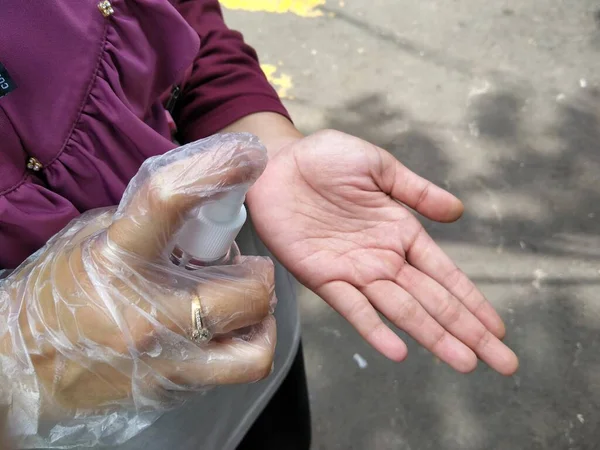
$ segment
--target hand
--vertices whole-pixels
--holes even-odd
[[[407,356],[405,343],[379,318],[378,311],[459,372],[468,372],[475,369],[478,357],[502,374],[514,374],[518,365],[517,356],[500,341],[505,332],[503,323],[492,307],[472,283],[439,248],[407,207],[413,208],[428,218],[443,222],[454,221],[462,215],[463,207],[458,199],[408,170],[389,153],[364,141],[338,132],[326,131],[293,142],[282,148],[270,161],[265,172],[248,195],[248,202],[257,232],[276,257],[304,284],[319,295],[350,322],[369,343],[392,360],[401,361]]]
[[[253,183],[266,166],[266,152],[249,136],[218,136],[147,161],[132,182],[116,215],[112,210],[95,211],[81,217],[48,242],[47,247],[0,284],[0,357],[1,365],[0,404],[8,397],[15,430],[35,431],[38,421],[45,421],[38,436],[20,435],[21,440],[46,448],[60,435],[59,445],[90,444],[92,437],[118,443],[119,432],[126,436],[148,424],[148,414],[163,412],[207,385],[256,382],[268,375],[272,368],[276,334],[274,307],[274,274],[272,262],[264,258],[242,257],[236,264],[190,272],[175,267],[163,257],[174,234],[192,209],[241,183]],[[203,324],[214,337],[203,345],[192,342],[192,300],[199,297]]]

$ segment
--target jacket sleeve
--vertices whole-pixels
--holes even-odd
[[[243,41],[243,35],[226,27],[218,0],[179,0],[174,2],[177,9],[184,18],[197,32],[201,40],[199,52],[182,86],[182,90],[174,112],[174,118],[178,127],[180,137],[185,143],[211,135],[247,115],[258,112],[275,112],[290,117],[275,91],[270,85],[260,67],[256,52]]]

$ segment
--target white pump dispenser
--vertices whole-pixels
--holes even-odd
[[[176,245],[170,259],[177,265],[192,269],[209,265],[226,264],[240,254],[234,241],[246,220],[247,214],[244,204],[246,194],[249,186],[245,185],[233,189],[223,194],[217,200],[207,203],[199,208],[196,215],[185,223],[177,236]]]

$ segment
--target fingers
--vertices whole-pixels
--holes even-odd
[[[233,280],[214,280],[209,283],[204,283],[199,286],[197,292],[201,303],[204,326],[208,328],[213,335],[224,334],[259,323],[273,311],[275,298],[274,293],[274,267],[271,261],[264,258],[244,258],[244,269],[245,275],[241,278]]]
[[[260,323],[250,328],[247,333],[243,336],[214,341],[203,347],[197,347],[192,351],[188,353],[189,357],[185,360],[146,359],[146,363],[180,389],[187,389],[194,390],[209,385],[220,385],[256,382],[268,376],[272,372],[274,354],[276,342],[276,324],[274,316],[269,316]]]
[[[178,230],[189,212],[204,202],[241,184],[252,184],[264,170],[267,160],[266,151],[255,137],[245,134],[219,135],[181,147],[162,156],[149,159],[142,166],[138,173],[130,183],[115,217],[115,220],[108,230],[108,240],[110,245],[115,244],[121,249],[134,254],[146,260],[158,257],[172,237]]]
[[[442,222],[452,222],[460,218],[464,210],[462,202],[453,195],[416,174],[402,164],[388,152],[378,148],[381,161],[379,165],[380,170],[375,173],[376,181],[384,192],[430,219]]]
[[[476,355],[465,345],[448,332],[426,312],[420,304],[409,294],[391,281],[382,280],[372,283],[363,289],[363,293],[378,310],[397,326],[407,332],[419,343],[456,370],[463,373],[471,372],[476,368],[477,362]]]
[[[277,336],[276,321],[273,316],[268,316],[261,323],[250,328],[247,333],[230,338],[214,341],[215,353],[212,358],[215,363],[211,372],[213,375],[212,380],[219,384],[231,384],[255,382],[265,378],[272,372]]]
[[[128,289],[123,282],[115,288],[113,299],[120,330],[105,338],[119,341],[110,345],[118,354],[134,354],[151,367],[157,376],[148,376],[150,388],[168,390],[186,390],[212,384],[247,383],[261,379],[270,374],[276,338],[275,320],[272,314],[274,307],[274,265],[269,259],[258,257],[241,257],[238,264],[232,266],[210,267],[176,280],[175,285],[180,286],[193,284],[192,295],[188,287],[177,289],[161,289],[156,285],[147,286],[143,293],[140,287],[132,284]],[[192,323],[192,297],[196,292],[201,300],[203,326],[208,327],[214,337],[208,342],[198,345],[191,341]],[[123,301],[116,302],[117,297]]]
[[[193,273],[193,278],[180,280],[176,283],[189,286],[178,290],[170,290],[170,295],[160,298],[154,296],[148,299],[158,311],[157,320],[172,331],[184,336],[189,336],[192,325],[192,302],[195,296],[198,297],[201,309],[202,325],[207,328],[212,336],[218,336],[262,322],[268,315],[273,313],[276,301],[275,294],[274,265],[268,258],[258,257],[240,257],[239,263],[231,266],[211,267]]]
[[[399,362],[405,359],[407,352],[406,344],[391,330],[384,323],[366,297],[354,287],[347,283],[341,281],[329,282],[316,292],[322,298],[353,325],[363,338],[377,350],[391,360]]]
[[[504,375],[511,375],[517,370],[518,362],[516,355],[484,326],[462,303],[442,286],[429,277],[407,264],[400,272],[396,281],[405,290],[416,299],[430,316],[455,337],[472,349],[476,355],[493,369]]]
[[[498,338],[503,338],[505,334],[505,327],[501,318],[481,293],[463,272],[459,270],[449,257],[445,254],[426,232],[422,230],[406,253],[407,260],[411,265],[436,281],[463,303],[470,312],[474,314],[477,319]]]

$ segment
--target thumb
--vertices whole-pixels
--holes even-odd
[[[180,147],[161,156],[150,158],[144,163],[135,177],[131,180],[113,220],[107,231],[109,245],[114,244],[124,250],[147,260],[158,258],[175,233],[179,230],[189,212],[206,201],[241,184],[253,184],[264,170],[267,162],[266,150],[257,138],[248,133],[217,135]]]

